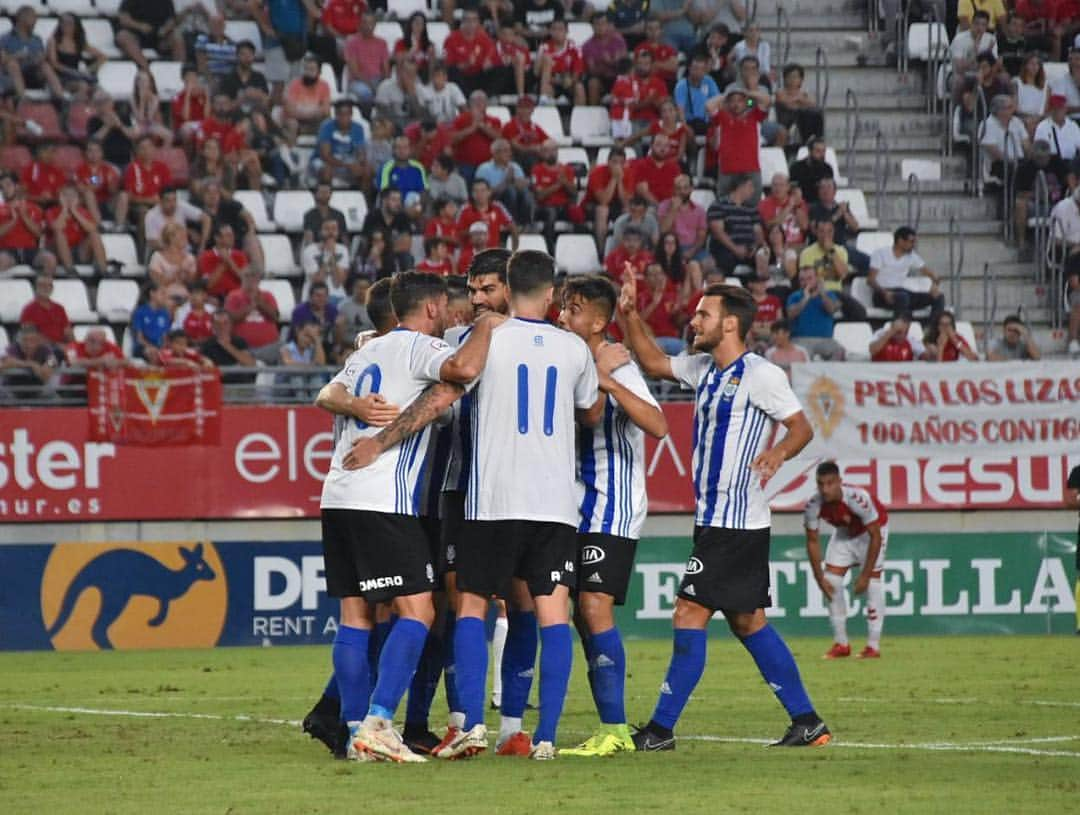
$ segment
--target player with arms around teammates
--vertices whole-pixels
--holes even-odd
[[[424,761],[407,747],[392,726],[393,715],[413,676],[433,619],[434,569],[427,540],[419,519],[428,436],[426,429],[398,447],[386,451],[363,471],[346,470],[342,462],[356,440],[378,432],[358,419],[346,424],[335,448],[321,498],[324,553],[328,594],[342,599],[341,620],[332,653],[343,713],[349,726],[349,755],[402,762]],[[343,370],[333,380],[343,401],[378,391],[390,404],[409,406],[427,393],[430,383],[453,382],[458,393],[483,370],[495,319],[478,322],[470,339],[456,352],[439,337],[445,328],[447,301],[446,284],[433,274],[404,273],[394,278],[390,298],[399,323],[394,330],[369,342],[349,357]],[[398,616],[379,657],[378,675],[365,716],[357,707],[368,695],[370,668],[367,654],[375,604],[392,600]]]
[[[647,512],[645,433],[659,439],[667,435],[667,422],[636,364],[627,360],[625,348],[605,342],[605,332],[615,312],[617,294],[609,280],[597,277],[575,277],[565,283],[559,325],[584,339],[595,359],[605,404],[601,424],[595,428],[581,427],[578,436],[578,486],[581,497],[577,564],[578,586],[575,598],[575,621],[584,646],[593,698],[602,725],[595,734],[577,748],[560,750],[560,755],[603,756],[636,749],[626,720],[624,696],[626,661],[622,640],[614,618],[614,607],[625,603],[636,547]]]
[[[465,502],[465,523],[456,559],[459,608],[454,640],[456,687],[466,720],[458,736],[434,754],[449,759],[473,755],[488,748],[484,712],[487,651],[483,620],[490,596],[506,598],[512,607],[527,607],[531,598],[540,626],[540,713],[529,757],[540,760],[555,758],[554,741],[566,694],[572,658],[569,618],[569,590],[574,584],[579,516],[575,482],[575,417],[588,427],[597,425],[605,404],[599,397],[596,368],[589,349],[579,337],[548,324],[544,319],[553,298],[554,262],[545,252],[524,251],[513,254],[507,268],[512,318],[494,332],[486,364],[473,392],[471,464]],[[406,410],[388,428],[354,446],[348,466],[361,466],[433,419],[442,408],[434,398],[430,404]]]
[[[765,618],[764,608],[770,604],[769,577],[770,512],[763,487],[785,461],[798,454],[814,435],[783,370],[748,350],[745,343],[757,306],[745,289],[722,285],[708,285],[690,324],[695,334],[693,354],[671,358],[657,346],[636,309],[637,295],[633,274],[627,274],[619,304],[628,343],[648,376],[681,382],[695,391],[693,478],[697,506],[693,550],[680,585],[673,618],[673,654],[652,719],[633,738],[640,752],[675,749],[674,727],[704,670],[706,658],[706,630],[713,613],[719,609],[792,720],[787,732],[774,746],[826,745],[832,736],[812,706],[789,648]],[[780,442],[768,447],[776,423],[782,423],[788,432]]]
[[[807,551],[816,582],[829,602],[829,613],[834,642],[824,659],[846,658],[852,653],[847,636],[847,606],[843,577],[851,567],[858,566],[860,571],[853,590],[856,595],[865,594],[868,635],[866,647],[858,654],[859,658],[880,658],[880,642],[884,619],[884,590],[881,579],[888,538],[888,513],[875,495],[862,488],[842,483],[837,463],[825,460],[816,469],[817,492],[807,503],[804,512]],[[819,533],[821,519],[834,527],[826,552],[823,569]]]

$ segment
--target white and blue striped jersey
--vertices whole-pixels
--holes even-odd
[[[512,318],[493,330],[486,364],[474,390],[470,413],[471,451],[465,509],[467,520],[526,520],[561,523],[577,528],[579,520],[576,480],[575,408],[589,409],[598,399],[598,378],[591,352],[580,337],[542,321]]]
[[[379,430],[351,417],[337,424],[336,441],[329,472],[324,482],[320,506],[324,509],[351,509],[410,515],[423,515],[425,471],[431,429],[427,427],[385,451],[369,466],[359,470],[344,470],[342,461],[356,439],[376,434]],[[433,383],[438,382],[441,366],[455,351],[443,340],[402,328],[398,328],[367,343],[348,358],[343,369],[331,381],[345,387],[356,397],[378,392],[389,402],[405,408]]]
[[[696,392],[693,438],[692,470],[696,501],[696,525],[736,529],[761,529],[771,525],[771,515],[760,477],[751,470],[751,463],[767,447],[776,424],[803,410],[782,369],[757,354],[747,352],[724,369],[717,368],[710,354],[697,354],[670,358],[672,371],[676,378]]]
[[[614,398],[607,395],[602,424],[594,428],[580,427],[578,435],[578,484],[580,495],[580,533],[600,533],[636,540],[640,538],[647,511],[645,444],[645,433],[632,420]],[[637,396],[654,406],[658,406],[636,364],[631,361],[612,372],[612,378]]]
[[[471,453],[471,415],[473,396],[470,390],[454,403],[451,409],[451,421],[443,431],[446,435],[449,447],[447,464],[442,474],[441,491],[466,492],[469,469],[469,457]],[[460,347],[471,331],[473,326],[455,326],[446,331],[444,338],[452,347]]]

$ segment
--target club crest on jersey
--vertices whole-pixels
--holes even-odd
[[[534,346],[544,346],[544,340],[542,335],[534,335],[533,340]]]
[[[722,390],[722,398],[725,400],[731,400],[735,395],[741,381],[741,377],[732,376]]]
[[[582,548],[582,565],[590,565],[598,563],[604,560],[606,555],[602,548],[594,545],[588,545]]]
[[[685,574],[690,575],[701,573],[704,567],[702,561],[696,557],[691,557],[688,562],[685,570]]]

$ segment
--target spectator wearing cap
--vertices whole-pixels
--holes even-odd
[[[362,126],[353,120],[352,102],[340,99],[334,106],[334,116],[320,124],[317,139],[317,154],[312,157],[310,164],[310,172],[324,183],[336,179],[343,181],[350,186],[363,187],[371,175],[371,169],[366,160],[364,151],[365,137]]]
[[[375,177],[375,189],[379,190],[391,186],[398,188],[406,198],[411,193],[422,196],[427,192],[427,175],[423,165],[412,157],[412,147],[407,136],[397,136],[393,144],[393,159],[384,163],[377,171]]]
[[[814,267],[805,267],[799,270],[798,281],[799,288],[788,296],[785,306],[788,319],[791,323],[793,339],[814,355],[826,360],[844,360],[844,349],[833,339],[834,323],[841,308],[840,300],[836,293],[824,289]]]
[[[1010,361],[1036,361],[1041,359],[1041,351],[1028,328],[1020,317],[1016,315],[1008,315],[1003,322],[1003,335],[993,343],[988,352],[988,359],[995,362]]]
[[[655,260],[652,252],[645,248],[643,231],[638,227],[630,224],[622,232],[622,239],[604,259],[604,270],[618,285],[622,285],[628,266],[640,283],[644,283],[646,267]]]
[[[461,242],[461,248],[456,261],[456,266],[459,273],[466,273],[475,255],[489,248],[489,238],[490,230],[488,224],[483,221],[474,221],[469,225]]]
[[[465,94],[471,94],[485,85],[484,71],[497,63],[497,56],[495,44],[481,26],[479,14],[475,9],[465,9],[462,16],[460,26],[449,34],[443,45],[444,59],[450,79],[458,85]]]
[[[285,126],[293,141],[298,133],[303,132],[307,133],[314,132],[331,114],[331,89],[326,81],[321,78],[321,63],[318,57],[309,53],[303,59],[301,75],[290,82],[285,89],[283,101]]]
[[[521,166],[512,159],[512,152],[509,141],[499,137],[492,144],[492,157],[478,167],[475,176],[475,180],[483,180],[487,182],[496,201],[502,203],[510,213],[515,223],[527,225],[532,223],[534,202],[529,183],[529,177]]]
[[[33,324],[28,323],[20,326],[14,342],[6,350],[0,361],[0,383],[4,387],[0,394],[7,396],[6,391],[17,398],[34,399],[50,396],[54,393],[53,377],[64,361],[61,351],[46,339]]]
[[[1042,171],[1045,180],[1049,205],[1053,207],[1067,195],[1069,190],[1077,186],[1077,179],[1069,164],[1058,155],[1054,154],[1049,142],[1037,138],[1032,145],[1030,157],[1019,161],[1014,181],[1016,196],[1014,209],[1017,241],[1021,259],[1031,259],[1031,253],[1027,244],[1029,228],[1028,221],[1031,203],[1034,199],[1038,175]]]
[[[550,138],[546,131],[531,119],[536,106],[536,101],[532,96],[524,95],[518,101],[514,115],[502,128],[501,133],[502,137],[509,142],[515,159],[519,162],[525,171],[529,172],[540,156],[541,146]]]
[[[1011,96],[1001,95],[993,98],[990,103],[990,114],[984,123],[980,144],[990,161],[990,174],[1000,180],[1005,178],[1005,161],[1014,164],[1026,156],[1030,149],[1030,143],[1026,129],[1020,119],[1015,116],[1015,102]]]
[[[747,91],[738,85],[731,85],[725,91],[724,96],[709,100],[708,107],[712,115],[712,123],[719,137],[719,148],[716,155],[719,174],[717,188],[718,196],[731,192],[736,178],[748,177],[753,185],[750,198],[753,204],[760,198],[761,186],[759,155],[760,130],[759,125],[767,119],[768,111],[767,94],[764,108],[760,103],[749,108]]]
[[[254,68],[256,53],[255,45],[249,40],[242,40],[236,44],[236,62],[233,70],[222,78],[219,84],[220,90],[242,106],[246,105],[254,109],[267,110],[269,106],[270,90],[266,76]]]
[[[1045,141],[1049,146],[1052,154],[1057,156],[1068,162],[1073,161],[1080,149],[1080,125],[1067,116],[1067,98],[1059,94],[1052,94],[1049,99],[1048,114],[1035,128],[1034,139]]]
[[[326,220],[333,220],[337,222],[339,236],[345,236],[347,229],[345,214],[330,205],[332,194],[332,187],[330,183],[320,182],[314,192],[315,205],[305,213],[303,220],[303,228],[302,245],[305,246],[313,242],[320,233],[322,223]]]
[[[268,364],[273,364],[278,361],[278,350],[280,346],[278,329],[279,311],[276,300],[270,292],[261,289],[262,270],[255,266],[243,269],[240,286],[232,290],[225,299],[224,308],[236,326],[235,333],[245,341],[257,358]]]
[[[597,14],[592,17],[593,35],[582,46],[581,52],[587,77],[587,97],[590,105],[600,105],[603,97],[609,93],[619,73],[619,66],[628,54],[627,42],[611,23],[609,16],[605,14]]]
[[[611,105],[609,113],[613,138],[627,139],[644,130],[659,118],[659,104],[669,96],[666,84],[653,73],[653,58],[650,50],[636,52],[631,66],[629,59],[620,63],[620,74],[611,88]]]
[[[308,244],[301,252],[301,266],[305,276],[305,291],[317,283],[323,283],[328,287],[331,300],[337,302],[346,299],[346,280],[350,266],[350,258],[348,248],[339,242],[338,225],[334,219],[326,219],[321,224],[319,241]]]
[[[883,326],[873,334],[868,348],[872,362],[906,362],[922,359],[927,351],[921,340],[910,332],[912,319],[910,312],[899,312],[891,322]]]
[[[469,230],[474,222],[481,221],[488,225],[487,248],[501,247],[503,234],[509,232],[513,249],[517,247],[519,229],[508,209],[499,201],[493,199],[492,187],[486,179],[477,177],[472,184],[472,200],[462,208],[458,216],[459,239],[464,243]]]
[[[555,239],[555,223],[565,216],[568,207],[577,200],[577,183],[573,168],[558,161],[558,147],[554,140],[548,139],[541,144],[539,153],[540,161],[533,164],[531,171],[532,187],[536,203],[535,217],[544,224],[544,233],[549,249],[553,250]]]
[[[893,245],[876,250],[871,257],[867,283],[873,291],[873,304],[878,307],[892,309],[894,313],[907,313],[927,306],[931,307],[931,320],[945,308],[944,295],[940,293],[940,278],[915,251],[917,236],[914,229],[904,226],[895,230]],[[930,277],[932,286],[929,292],[912,292],[904,288],[904,282],[911,275]]]
[[[54,247],[61,266],[74,274],[75,262],[92,263],[97,274],[104,275],[107,269],[106,253],[98,228],[98,222],[90,211],[80,204],[78,190],[74,184],[68,183],[61,188],[57,204],[46,211],[45,216],[50,229],[50,245]]]
[[[631,226],[635,227],[639,230],[644,248],[652,251],[656,246],[660,236],[660,225],[648,202],[644,197],[635,195],[630,201],[627,211],[621,214],[612,225],[612,234],[608,241],[607,252],[622,243],[623,236],[625,229]]]
[[[0,204],[0,272],[16,265],[27,265],[36,266],[49,273],[56,272],[56,258],[49,252],[40,248],[40,238],[47,225],[45,215],[41,207],[26,198],[14,175],[7,173],[0,177],[0,193],[2,197]]]
[[[683,119],[695,134],[703,135],[707,132],[711,117],[707,109],[707,104],[710,100],[719,96],[720,92],[714,80],[707,72],[707,59],[703,54],[697,53],[692,56],[686,75],[675,84],[674,99]]]
[[[133,356],[144,359],[152,364],[158,364],[158,351],[162,346],[172,324],[172,320],[166,288],[152,282],[147,285],[145,300],[135,308],[131,318],[130,328],[133,334]]]
[[[420,84],[415,62],[410,59],[405,59],[399,63],[393,75],[383,80],[378,86],[374,100],[376,109],[380,116],[392,122],[396,128],[402,129],[410,122],[423,118],[425,111],[420,94]]]
[[[28,89],[48,89],[54,98],[63,99],[64,89],[56,72],[46,58],[45,43],[33,32],[38,18],[35,9],[29,5],[23,5],[15,11],[12,29],[0,38],[0,63],[5,68],[0,78],[0,91],[22,97]]]
[[[201,247],[206,246],[209,241],[211,229],[211,218],[204,211],[190,203],[179,199],[176,187],[169,186],[163,189],[158,203],[147,212],[144,221],[144,231],[148,253],[160,248],[162,233],[165,227],[171,224],[182,226],[186,237],[189,227],[197,229],[196,246]]]
[[[351,95],[358,99],[362,108],[369,109],[374,100],[376,90],[383,81],[390,76],[390,53],[386,42],[375,34],[376,17],[370,12],[365,12],[360,18],[358,31],[346,39],[343,52],[346,65],[346,88]]]
[[[554,19],[549,26],[549,37],[539,48],[534,70],[539,76],[539,90],[542,104],[553,104],[556,96],[561,93],[566,95],[575,106],[582,106],[586,104],[585,79],[585,63],[578,45],[568,38],[568,30],[566,22],[561,19]]]
[[[51,298],[54,287],[53,276],[44,273],[37,276],[34,283],[34,298],[24,306],[20,313],[19,320],[20,325],[32,324],[48,342],[61,346],[71,341],[73,337],[71,324],[65,309],[61,304]]]

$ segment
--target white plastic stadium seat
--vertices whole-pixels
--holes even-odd
[[[910,176],[914,175],[921,181],[940,181],[942,177],[940,161],[920,159],[901,159],[901,180],[905,185]]]
[[[82,20],[87,43],[102,51],[110,59],[119,59],[124,55],[115,44],[114,32],[110,20],[98,18],[91,18]]]
[[[846,359],[850,361],[865,360],[869,359],[869,346],[872,336],[872,332],[870,324],[866,322],[842,322],[834,324],[833,337],[844,349]]]
[[[246,40],[251,41],[255,46],[257,58],[261,58],[263,53],[263,47],[261,33],[257,23],[251,20],[228,20],[225,24],[225,36],[236,43]]]
[[[92,0],[47,0],[46,4],[49,10],[58,17],[64,13],[71,13],[79,18],[92,17],[97,13],[91,1]]]
[[[0,350],[1,348],[5,353],[11,344],[7,330],[3,325],[0,325]]]
[[[281,234],[261,234],[257,237],[260,242],[265,260],[265,273],[272,277],[298,277],[302,273],[294,257],[292,245],[287,235]]]
[[[183,90],[182,73],[182,63],[174,61],[166,61],[156,60],[150,63],[150,72],[153,77],[161,100],[170,102]]]
[[[598,165],[607,164],[612,147],[600,147],[597,152],[597,159],[594,166]],[[630,147],[623,147],[628,162],[634,160],[637,156],[636,151]]]
[[[575,21],[567,23],[568,35],[568,39],[572,41],[580,48],[589,39],[593,36],[593,28],[591,23],[580,21]]]
[[[909,59],[924,62],[928,62],[932,53],[939,59],[943,58],[947,55],[950,43],[945,25],[940,22],[929,23],[921,22],[910,23],[908,31],[907,48]]]
[[[396,42],[402,38],[402,27],[397,21],[389,20],[385,20],[376,23],[374,31],[374,35],[383,40],[386,44],[388,49],[392,54]]]
[[[873,295],[865,277],[857,277],[852,280],[850,293],[853,299],[854,299],[864,306],[868,317],[872,319],[887,319],[891,318],[892,314],[890,310],[879,308],[873,305]]]
[[[274,202],[273,220],[288,233],[301,233],[303,229],[303,218],[305,213],[315,206],[314,196],[311,192],[303,190],[294,190],[290,191],[280,191],[276,194]]]
[[[105,62],[99,70],[97,75],[99,87],[106,91],[117,101],[128,101],[132,99],[134,80],[137,73],[137,67],[134,62],[121,60]]]
[[[587,147],[600,146],[610,146],[612,142],[610,131],[611,126],[608,109],[600,106],[576,106],[571,110],[570,127],[570,135],[573,143]]]
[[[691,201],[706,210],[716,199],[716,195],[712,190],[706,189],[694,189],[691,194]]]
[[[428,37],[435,49],[437,56],[442,56],[445,42],[450,32],[450,28],[447,23],[440,21],[429,21],[427,27]]]
[[[347,231],[351,233],[360,232],[368,212],[367,200],[362,192],[356,191],[339,190],[332,193],[330,201],[330,206],[342,212],[345,217]],[[342,241],[344,242],[344,236],[340,236]]]
[[[91,329],[99,329],[104,332],[108,341],[114,343],[117,341],[113,330],[109,325],[77,325],[73,327],[73,334],[76,341],[83,341]]]
[[[39,16],[33,30],[33,34],[41,38],[43,42],[47,43],[51,37],[58,23],[58,17],[45,17]],[[32,4],[36,11],[40,14],[45,10],[38,5]]]
[[[591,164],[589,160],[588,154],[584,148],[580,147],[560,147],[558,150],[557,159],[558,163],[571,166],[576,172],[578,166],[584,167],[584,173],[587,175],[591,168]]]
[[[838,189],[836,193],[836,201],[848,203],[851,212],[858,222],[861,228],[875,230],[880,226],[878,220],[870,216],[865,196],[861,189],[850,188],[848,189]]]
[[[23,279],[0,279],[0,322],[9,323],[14,323],[18,322],[23,307],[34,298],[34,291],[30,281]]]
[[[0,36],[5,35],[12,30],[12,21],[7,17],[0,17]]]
[[[498,120],[501,127],[508,123],[511,117],[510,111],[508,107],[501,105],[487,105],[486,114]]]
[[[865,231],[858,234],[856,241],[856,248],[865,254],[870,255],[879,248],[888,247],[892,246],[893,242],[893,237],[892,233],[881,231]]]
[[[555,258],[556,266],[571,275],[584,274],[595,274],[603,267],[597,254],[595,239],[589,235],[563,234],[558,236],[555,247]]]
[[[547,253],[548,249],[545,238],[541,235],[533,233],[524,233],[519,235],[517,251],[535,250]],[[505,247],[508,250],[512,250],[512,239],[507,236]]]
[[[965,340],[973,351],[979,354],[976,335],[971,321],[956,321],[956,327],[957,333]]]
[[[52,299],[59,303],[64,307],[71,322],[95,322],[98,317],[96,312],[91,308],[87,289],[85,283],[80,279],[66,278],[68,279],[55,279]]]
[[[106,17],[113,18],[118,14],[122,0],[94,0],[94,4],[99,14]],[[176,11],[180,11],[180,3],[175,3]]]
[[[1069,75],[1068,62],[1045,62],[1043,66],[1047,85],[1057,79],[1059,79]]]
[[[784,148],[776,147],[761,147],[759,151],[759,162],[762,186],[767,187],[771,184],[773,176],[778,172],[788,176],[789,170]]]
[[[255,223],[257,232],[277,232],[277,226],[270,217],[262,193],[254,190],[239,190],[233,193],[233,199],[244,207],[251,215]]]
[[[561,118],[558,108],[551,106],[539,106],[534,109],[532,120],[538,125],[554,140],[562,147],[569,146],[573,142],[564,132]]]
[[[115,261],[123,265],[122,274],[126,277],[142,277],[145,270],[139,259],[135,242],[131,235],[124,233],[113,234],[109,233],[101,235],[107,259],[111,261]]]
[[[96,300],[97,310],[101,318],[111,323],[124,323],[129,321],[132,313],[136,307],[139,295],[139,286],[134,280],[114,279],[105,279],[98,285]]]
[[[279,322],[284,323],[290,322],[295,305],[295,297],[291,283],[287,280],[275,279],[264,279],[260,284],[260,289],[268,292],[275,298],[279,311]]]
[[[333,66],[330,62],[322,63],[321,70],[321,78],[326,81],[330,88],[331,92],[331,100],[335,101],[343,96],[339,88],[339,84],[338,79],[334,72]]]
[[[914,346],[917,342],[922,342],[924,337],[924,329],[922,323],[913,319],[909,326],[908,339]]]
[[[392,4],[391,13],[397,16],[398,19],[405,20],[413,14],[419,11],[429,17],[431,13],[429,9],[427,0],[395,0]]]

